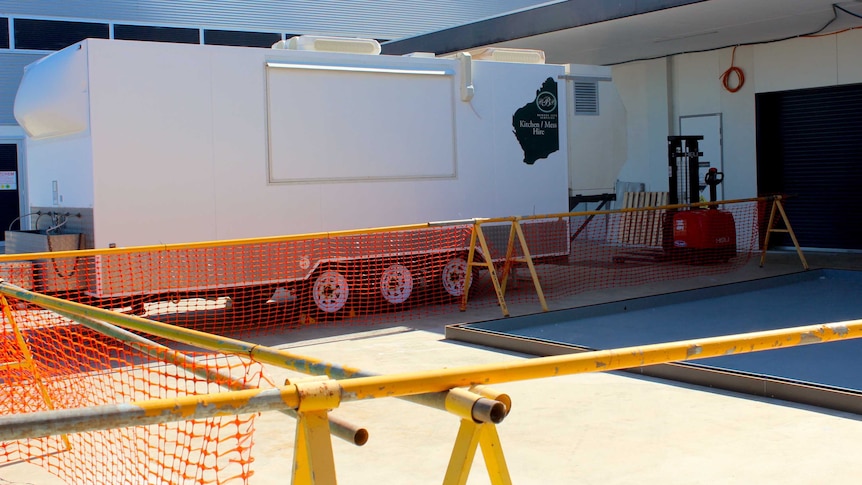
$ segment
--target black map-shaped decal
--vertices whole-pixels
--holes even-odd
[[[524,153],[524,163],[532,165],[539,159],[547,158],[550,154],[559,150],[559,140],[557,94],[557,83],[550,77],[545,80],[540,89],[536,91],[536,97],[530,102],[517,110],[513,116],[513,131]]]

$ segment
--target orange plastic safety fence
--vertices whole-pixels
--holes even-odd
[[[568,229],[550,230],[551,218],[520,222],[545,298],[550,302],[586,292],[653,283],[663,281],[707,276],[732,272],[749,262],[760,246],[760,222],[763,218],[764,203],[755,201],[723,204],[711,210],[704,207],[677,209],[651,208],[645,210],[582,214],[569,218]],[[507,303],[539,301],[527,265],[516,262],[508,273],[505,297]],[[508,232],[511,224],[493,223],[490,228],[497,232],[486,238],[500,278],[504,276],[504,260],[508,247]],[[493,293],[488,271],[478,271],[477,278],[481,291]],[[555,256],[562,237],[571,245],[563,256]],[[469,305],[478,305],[490,300],[473,297],[472,292]],[[515,256],[522,256],[517,237],[513,246]],[[483,232],[488,233],[488,227],[483,226]]]
[[[0,278],[38,291],[223,335],[276,332],[302,326],[326,324],[351,325],[399,321],[458,311],[464,283],[472,224],[372,231],[248,242],[226,242],[222,245],[171,247],[89,256],[7,262],[0,265]],[[695,208],[575,213],[565,217],[527,220],[520,222],[545,295],[549,302],[589,291],[730,272],[747,263],[759,246],[759,226],[764,217],[765,200],[723,203],[715,209]],[[491,257],[503,277],[511,223],[481,224],[492,254],[477,253],[477,258]],[[525,264],[517,263],[507,272],[506,302],[511,303],[536,301],[537,297]],[[498,305],[487,268],[474,268],[468,309]],[[519,257],[523,253],[516,237],[513,254]]]
[[[22,258],[0,264],[0,277],[25,288],[223,335],[277,331],[318,324],[353,325],[414,319],[437,313],[458,312],[468,270],[472,272],[468,308],[498,305],[488,268],[467,268],[473,224],[324,235],[258,241],[143,249],[50,259]],[[759,248],[766,201],[725,202],[713,209],[685,207],[570,214],[519,222],[543,292],[549,303],[592,291],[731,272],[746,264]],[[4,315],[0,355],[0,413],[11,414],[219,391],[218,383],[197,377],[198,373],[168,359],[157,359],[49,312],[12,300],[13,316],[32,356],[31,364]],[[243,416],[68,435],[0,444],[0,463],[26,459],[40,464],[70,483],[215,483],[242,482],[250,475],[252,418]],[[535,303],[538,299],[520,241],[509,221],[480,224],[489,252],[477,248],[476,261],[490,260],[505,284],[507,304]],[[263,375],[260,366],[218,354],[193,354],[196,364],[256,386]],[[47,247],[63,248],[57,240]]]
[[[229,377],[253,387],[258,386],[262,376],[262,365],[214,353],[185,353],[191,359],[157,358],[76,324],[53,313],[10,299],[11,315],[20,330],[24,345],[16,336],[9,318],[3,315],[0,345],[0,415],[10,415],[57,409],[69,409],[150,399],[219,392]],[[251,451],[254,414],[140,426],[0,443],[0,464],[24,460],[39,465],[69,484],[173,484],[184,483],[207,484],[246,483],[250,475]],[[211,379],[202,378],[204,370],[225,376]]]
[[[59,258],[4,263],[8,281],[41,292],[218,334],[233,335],[284,330],[292,327],[333,322],[367,322],[394,321],[409,318],[402,310],[419,309],[423,312],[451,311],[463,289],[463,264],[466,260],[471,224],[325,236],[249,243],[231,242],[213,247],[173,247],[155,251],[137,251],[72,258]]]

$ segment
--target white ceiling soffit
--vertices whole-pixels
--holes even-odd
[[[762,43],[805,35],[832,32],[862,25],[862,4],[858,2],[845,2],[835,7],[830,0],[711,0],[704,2],[585,26],[502,43],[503,46],[543,49],[548,63],[616,64],[634,60],[661,57],[675,54],[708,50],[742,44]]]
[[[484,44],[489,45],[543,50],[549,63],[571,63],[609,65],[676,54],[709,50],[738,45],[768,42],[806,35],[834,33],[851,28],[862,26],[862,1],[836,2],[829,0],[707,0],[559,30]],[[521,13],[516,12],[509,15],[515,16]],[[575,8],[574,2],[568,2]],[[470,28],[470,24],[461,27]]]

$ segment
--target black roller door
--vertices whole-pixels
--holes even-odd
[[[786,203],[788,217],[801,245],[810,248],[862,250],[862,128],[862,84],[758,94],[756,98],[757,122],[758,192],[763,195],[781,193],[791,197]],[[776,245],[791,245],[788,237],[776,239]]]

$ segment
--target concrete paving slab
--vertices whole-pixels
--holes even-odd
[[[661,381],[613,374],[586,374],[495,385],[495,389],[511,394],[514,409],[498,429],[514,483],[662,483],[669,484],[718,483],[740,484],[761,483],[803,484],[818,483],[857,483],[859,472],[852,467],[822,467],[834,452],[853,457],[862,451],[862,421],[856,416]],[[403,483],[441,483],[459,424],[454,416],[390,398],[373,402],[345,403],[337,414],[369,429],[372,438],[361,448],[336,441],[334,445],[339,484]],[[525,357],[446,341],[439,334],[422,330],[367,337],[361,332],[341,340],[295,348],[291,350],[327,360],[347,362],[366,370],[384,373],[519,360]],[[294,424],[278,415],[265,415],[257,422],[256,473],[251,483],[276,484],[290,473]],[[469,484],[490,483],[479,455],[470,474]]]

